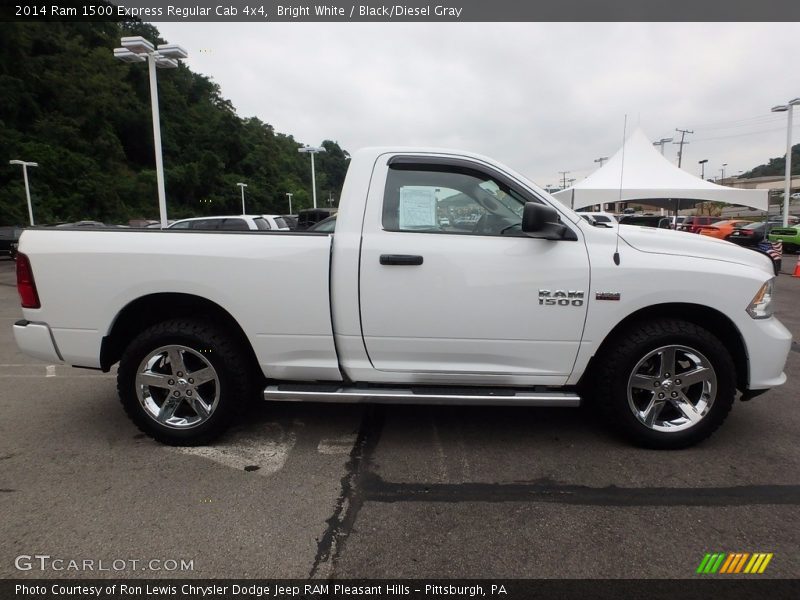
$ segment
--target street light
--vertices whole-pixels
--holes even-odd
[[[157,87],[156,68],[177,68],[179,59],[184,59],[188,57],[188,53],[181,47],[175,44],[160,44],[156,49],[151,42],[140,36],[124,37],[121,40],[122,47],[113,49],[114,57],[124,62],[132,63],[148,61],[154,144],[154,149],[157,175],[158,193],[161,228],[167,228],[167,218],[163,161],[161,143],[160,116]]]
[[[701,179],[705,179],[704,174],[705,165],[708,161],[708,159],[704,159],[697,162],[701,165]]]
[[[318,147],[304,146],[306,147],[299,148],[297,152],[304,153],[309,153],[311,156],[312,187],[313,202],[313,206],[316,210],[317,206],[316,194],[315,177],[315,169],[314,154],[327,151],[324,147]]]
[[[673,141],[673,138],[663,138],[658,141],[653,143],[654,146],[660,146],[662,157],[664,154],[664,146],[665,144]]]
[[[290,215],[293,214],[292,211],[292,203],[291,205],[293,193],[286,193],[286,194],[288,198],[289,206],[289,210],[288,214]]]
[[[30,224],[32,226],[34,225],[34,221],[32,207],[28,176],[27,173],[27,167],[39,167],[38,163],[19,160],[10,160],[9,164],[22,166],[25,187],[27,200]]]
[[[248,185],[244,183],[238,182],[239,183],[235,184],[241,188],[242,208],[242,215],[246,215],[245,202],[245,188],[249,186]]]
[[[608,160],[608,157],[601,157],[594,160],[595,163],[599,163],[601,168],[603,166],[604,162]]]
[[[793,107],[800,104],[800,98],[794,98],[785,105],[774,106],[771,110],[773,112],[788,112],[787,139],[786,165],[785,172],[785,184],[783,206],[783,226],[788,228],[789,206],[791,187],[791,157],[792,149],[791,145],[792,137],[792,129]]]
[[[727,163],[723,163],[722,165],[721,172],[721,180],[724,181],[725,177],[725,168],[727,165]]]

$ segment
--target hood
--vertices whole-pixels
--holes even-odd
[[[772,276],[774,272],[771,260],[765,255],[747,248],[741,247],[733,243],[702,235],[685,232],[629,225],[619,225],[619,235],[627,244],[640,251],[650,253],[693,257],[724,261],[758,268],[767,272]]]

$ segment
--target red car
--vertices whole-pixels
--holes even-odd
[[[702,216],[688,216],[685,220],[679,227],[679,230],[698,234],[703,226],[707,226],[722,220],[722,217]]]

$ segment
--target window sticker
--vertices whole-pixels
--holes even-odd
[[[404,186],[400,190],[399,215],[399,229],[428,229],[437,227],[436,212],[436,196],[433,188]]]

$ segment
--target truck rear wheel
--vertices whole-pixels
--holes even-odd
[[[734,362],[722,342],[711,333],[696,324],[678,319],[661,319],[635,325],[618,337],[606,356],[602,357],[594,379],[596,399],[613,426],[638,445],[659,449],[676,449],[691,446],[710,436],[724,421],[734,402],[736,390]]]
[[[207,443],[223,432],[251,393],[251,375],[247,367],[249,362],[235,341],[215,326],[201,321],[180,319],[163,322],[146,329],[131,342],[121,357],[117,379],[119,397],[126,412],[140,430],[161,442],[172,445],[199,445]]]

